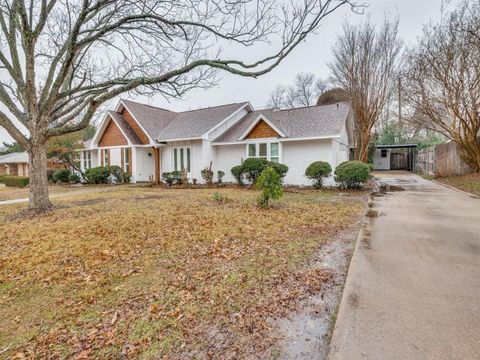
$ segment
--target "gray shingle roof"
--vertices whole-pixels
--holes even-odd
[[[350,110],[350,106],[347,102],[329,105],[308,107],[288,110],[276,111],[271,109],[254,111],[248,114],[236,124],[216,139],[213,142],[237,142],[239,139],[258,117],[261,113],[289,138],[319,137],[328,136],[339,136]]]
[[[239,109],[247,104],[246,102],[244,103],[237,103],[208,108],[177,113],[177,115],[166,128],[159,132],[156,138],[159,141],[166,141],[176,139],[193,138],[202,136],[202,135]]]
[[[289,138],[295,138],[329,136],[338,136],[351,108],[347,102],[329,105],[308,107],[288,110],[276,111],[269,109],[250,112],[236,124],[215,140],[215,142],[237,142],[241,136],[261,113]],[[151,138],[160,141],[170,141],[176,139],[197,138],[201,136],[239,109],[245,106],[247,102],[230,104],[183,112],[175,112],[127,100],[122,100],[134,117],[146,131]],[[120,114],[112,112],[112,116],[116,116],[116,119],[133,144],[138,144],[142,143],[134,131]]]
[[[142,144],[141,140],[138,137],[134,131],[128,123],[121,114],[111,111],[110,110],[109,114],[115,121],[118,125],[124,134],[125,134],[132,144],[137,145]]]
[[[122,100],[135,119],[136,119],[151,138],[154,139],[163,131],[178,114],[178,113],[164,109],[127,100]]]
[[[0,156],[0,164],[15,163],[28,163],[29,161],[29,157],[27,152],[14,152],[16,153],[5,154],[7,155]]]

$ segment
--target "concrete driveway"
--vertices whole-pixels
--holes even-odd
[[[480,359],[480,199],[444,187],[415,175],[406,173],[384,173],[379,176],[381,182],[403,187],[405,191],[389,192],[374,198],[373,209],[378,211],[378,216],[372,218],[364,230],[364,237],[357,245],[351,264],[332,339],[329,359]]]

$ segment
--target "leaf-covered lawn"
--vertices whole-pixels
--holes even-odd
[[[457,188],[464,191],[480,196],[480,173],[475,173],[459,176],[446,177],[435,179],[444,183]]]
[[[271,319],[284,315],[303,297],[318,290],[329,275],[321,271],[310,271],[305,265],[311,255],[340,231],[355,225],[364,208],[364,196],[360,192],[339,196],[338,192],[299,191],[286,193],[282,201],[272,209],[260,210],[255,205],[256,192],[242,189],[173,189],[124,187],[109,192],[78,195],[55,201],[56,208],[45,216],[30,218],[21,211],[25,205],[0,206],[0,358],[48,358],[89,358],[118,359],[123,355],[129,358],[202,358],[227,359],[265,351],[271,344]],[[215,190],[227,198],[221,203],[211,200]]]
[[[29,196],[29,189],[25,188],[7,187],[0,183],[0,201],[28,198]],[[67,185],[53,185],[49,187],[49,193],[52,194],[67,192],[79,191],[84,188],[91,188],[90,186],[86,187],[74,187]]]

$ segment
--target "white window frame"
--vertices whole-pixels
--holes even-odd
[[[134,154],[130,153],[132,155],[130,158],[129,156],[129,150],[130,148],[126,147],[128,148],[124,148],[123,153],[124,160],[123,158],[124,169],[121,170],[124,171],[128,174],[132,174],[131,163],[131,158],[133,155]],[[127,160],[128,157],[128,162]]]
[[[282,164],[282,142],[278,141],[278,139],[277,138],[273,139],[268,139],[267,141],[264,137],[264,139],[260,139],[253,141],[248,141],[246,144],[246,158],[263,158],[265,157],[260,157],[259,154],[260,144],[267,144],[267,154],[266,159],[271,162],[271,144],[273,143],[277,143],[278,145],[278,158],[278,162]],[[255,156],[250,156],[249,153],[249,146],[252,144],[256,145],[255,146]]]
[[[192,171],[193,155],[193,150],[191,146],[177,146],[172,148],[172,167],[173,171],[182,171],[181,164],[180,150],[183,149],[184,157],[184,165],[188,165],[188,160],[187,153],[189,150],[190,154],[190,169],[187,168],[187,175],[191,175]],[[177,161],[178,169],[175,168],[175,155],[176,153],[178,157]]]
[[[84,169],[82,170],[86,170],[92,168],[92,155],[91,150],[83,150],[83,165]]]

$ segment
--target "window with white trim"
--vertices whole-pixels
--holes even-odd
[[[124,156],[124,165],[125,171],[127,174],[131,174],[131,167],[130,156],[131,158],[130,148],[125,148],[123,152]]]
[[[190,147],[178,147],[173,149],[173,156],[174,170],[177,171],[181,171],[186,168],[187,173],[191,173],[191,157],[192,151]]]
[[[89,169],[92,167],[92,162],[91,151],[89,150],[84,150],[83,153],[83,166],[84,170]]]
[[[276,163],[280,162],[280,144],[277,142],[258,142],[252,143],[247,144],[247,158],[260,158],[268,160]]]

